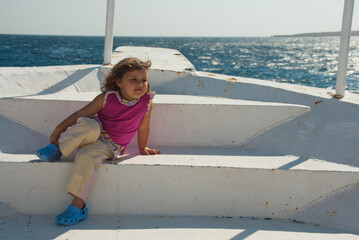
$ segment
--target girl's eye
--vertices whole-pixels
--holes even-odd
[[[143,84],[147,83],[147,80],[143,79],[142,82]]]
[[[136,83],[137,81],[137,79],[136,78],[132,78],[131,81],[131,82]]]

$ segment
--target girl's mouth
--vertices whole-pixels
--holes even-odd
[[[135,90],[137,93],[137,91],[141,92],[144,91],[140,88],[136,88]]]

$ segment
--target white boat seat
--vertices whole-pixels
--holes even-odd
[[[151,133],[149,141],[152,145],[165,146],[240,146],[266,131],[310,111],[310,107],[301,105],[267,102],[250,101],[234,99],[180,95],[166,95],[158,94],[154,99],[155,106],[153,110],[151,122]],[[7,118],[23,125],[45,136],[49,136],[58,123],[74,112],[87,104],[99,93],[87,92],[73,94],[63,93],[6,98],[0,99],[1,114]]]

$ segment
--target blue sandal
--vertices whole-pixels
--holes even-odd
[[[85,220],[88,216],[88,210],[85,203],[84,208],[80,209],[72,205],[69,205],[67,209],[62,213],[57,216],[56,216],[55,220],[58,224],[70,226],[71,225],[73,225],[79,222],[80,221]]]
[[[53,144],[50,144],[45,147],[40,149],[36,152],[36,155],[42,160],[48,162],[53,162],[59,160],[62,154],[57,146]]]

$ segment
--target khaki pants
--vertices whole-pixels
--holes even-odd
[[[113,159],[114,155],[107,145],[99,139],[101,130],[99,123],[94,119],[81,117],[77,121],[77,123],[68,129],[59,140],[60,145],[59,146],[61,151],[64,156],[67,156],[77,148],[79,149],[75,157],[75,163],[73,172],[66,189],[70,195],[76,196],[86,201],[86,199],[90,186],[96,174],[96,171],[106,160]]]

